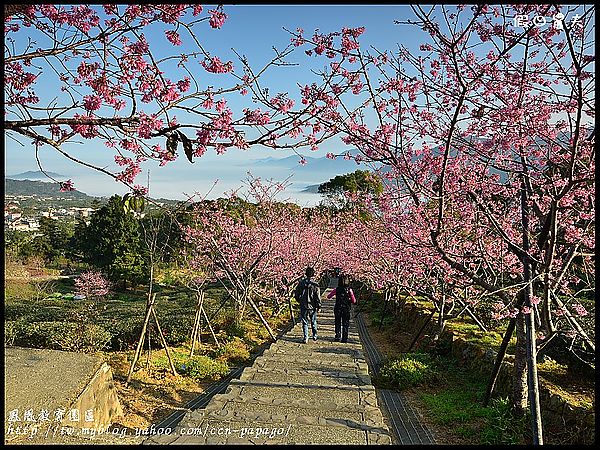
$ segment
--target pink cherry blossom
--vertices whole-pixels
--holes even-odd
[[[214,28],[221,28],[227,18],[227,14],[220,10],[210,10],[207,12],[211,15],[209,22],[211,27]]]

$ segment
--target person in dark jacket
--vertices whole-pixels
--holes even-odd
[[[356,299],[352,290],[349,286],[350,282],[348,275],[342,274],[338,280],[338,287],[333,289],[329,294],[328,299],[336,295],[336,302],[334,307],[335,327],[335,341],[347,342],[350,318],[351,306],[356,303]]]
[[[315,270],[311,267],[306,267],[305,276],[298,284],[295,291],[295,298],[298,302],[300,306],[300,316],[303,328],[303,342],[308,343],[308,327],[309,321],[312,329],[312,337],[315,342],[317,339],[317,313],[321,307],[320,300],[321,294],[319,284],[312,280],[315,274]]]

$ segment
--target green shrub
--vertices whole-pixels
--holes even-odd
[[[111,336],[109,332],[101,326],[93,324],[79,324],[71,322],[35,322],[27,325],[20,336],[15,337],[15,344],[20,345],[37,348],[44,348],[69,351],[74,351],[93,352],[105,349],[110,340]]]
[[[383,382],[401,390],[424,383],[424,382],[434,380],[436,376],[434,362],[428,353],[407,353],[398,358],[386,361],[380,371],[379,376]]]
[[[109,331],[111,337],[108,345],[111,350],[118,350],[120,351],[134,347],[137,343],[141,332],[143,321],[143,317],[132,317],[134,318],[113,319],[107,320],[105,319],[101,321],[102,326]]]
[[[207,356],[199,355],[201,356],[195,356],[189,359],[177,368],[187,375],[197,380],[211,379],[215,380],[224,376],[229,372],[229,368],[226,362],[219,360],[215,360]]]
[[[219,360],[226,361],[230,361],[234,363],[244,363],[250,359],[250,355],[249,346],[240,338],[234,335],[233,339],[216,349],[213,355]]]
[[[229,336],[237,337],[241,338],[245,337],[246,333],[247,333],[247,329],[243,322],[239,321],[232,319],[234,320],[228,320],[224,327],[224,329]]]
[[[378,328],[381,326],[384,330],[394,323],[394,318],[392,312],[389,307],[384,316],[383,310],[375,310],[370,313],[371,325],[374,327]],[[382,322],[383,319],[383,324]]]
[[[168,345],[176,346],[188,341],[190,338],[194,320],[193,316],[172,315],[158,319]]]
[[[60,306],[47,306],[42,302],[23,302],[19,303],[5,305],[4,312],[5,320],[24,320],[28,322],[47,322],[62,321],[68,318],[70,313],[68,309]]]
[[[512,411],[508,398],[496,398],[491,401],[490,405],[486,410],[486,422],[480,433],[481,444],[500,444],[504,445],[523,444],[523,438],[525,434],[527,423],[527,417],[524,416],[520,418],[516,417]]]
[[[4,344],[8,346],[13,346],[17,342],[21,341],[23,335],[26,328],[28,324],[25,320],[17,320],[13,321],[6,321],[5,323]]]
[[[144,316],[139,316],[120,319],[110,318],[102,318],[102,324],[111,334],[110,349],[117,350],[131,349],[136,346],[139,339],[143,324]],[[193,318],[185,317],[168,316],[166,317],[159,317],[159,322],[168,346],[177,346],[189,340],[193,323]],[[162,347],[162,342],[159,335],[153,318],[151,318],[149,324],[151,344],[154,348]]]
[[[456,426],[456,430],[459,431],[459,426],[462,427],[461,435],[466,436],[466,430],[472,427],[473,421],[484,417],[485,411],[481,403],[481,393],[478,388],[470,382],[461,384],[454,382],[457,384],[448,385],[444,390],[434,393],[421,392],[420,396],[430,414],[432,421],[438,424]]]
[[[16,280],[4,280],[4,300],[26,300],[35,297],[35,287],[30,283],[26,281]]]

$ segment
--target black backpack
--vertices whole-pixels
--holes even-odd
[[[298,285],[295,295],[296,299],[303,308],[309,310],[316,309],[320,309],[320,303],[319,288],[318,284],[314,282],[307,279],[303,279]]]
[[[345,287],[341,288],[339,286],[336,290],[336,307],[345,310],[349,310],[352,306],[349,288]]]

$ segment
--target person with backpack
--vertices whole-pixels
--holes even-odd
[[[342,274],[338,280],[338,286],[331,291],[328,296],[328,299],[336,295],[336,300],[334,308],[335,326],[335,341],[347,342],[348,336],[351,307],[356,303],[356,299],[352,290],[349,286],[350,282],[348,275]]]
[[[301,280],[298,284],[295,291],[295,298],[298,302],[300,306],[300,314],[303,330],[303,343],[308,343],[308,330],[309,320],[312,330],[312,337],[315,342],[317,339],[317,313],[321,307],[320,298],[321,294],[319,284],[312,280],[315,274],[315,270],[311,267],[307,267],[305,271],[306,277]]]

